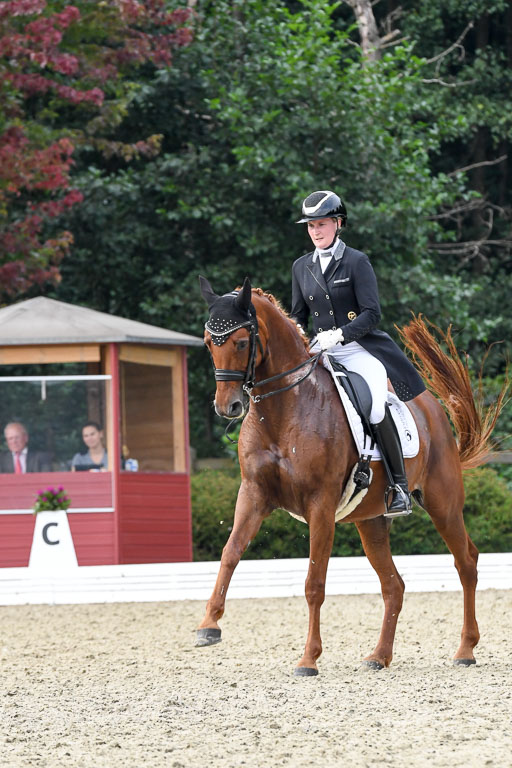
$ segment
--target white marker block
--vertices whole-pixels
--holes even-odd
[[[67,514],[65,510],[39,512],[37,513],[29,562],[29,567],[43,569],[47,571],[58,571],[78,566],[75,550],[72,538]]]

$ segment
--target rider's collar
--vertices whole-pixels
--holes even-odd
[[[329,249],[323,250],[316,248],[313,254],[313,264],[317,261],[318,256],[329,256],[333,255],[336,261],[339,261],[342,257],[346,248],[346,244],[341,240],[337,238],[334,243]]]

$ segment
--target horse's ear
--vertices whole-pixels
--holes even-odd
[[[219,297],[213,290],[208,280],[204,276],[199,276],[199,280],[201,292],[203,297],[208,305],[209,309]]]
[[[235,300],[235,306],[242,311],[248,312],[251,302],[251,284],[250,280],[247,276],[244,281],[243,286]]]

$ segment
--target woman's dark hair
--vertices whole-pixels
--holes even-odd
[[[103,429],[98,422],[92,421],[88,421],[82,426],[82,430],[89,426],[93,427],[99,431],[102,431]]]

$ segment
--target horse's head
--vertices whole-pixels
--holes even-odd
[[[204,277],[200,277],[201,292],[209,307],[209,317],[205,327],[204,341],[210,352],[214,364],[217,386],[214,405],[217,414],[229,418],[239,418],[244,411],[243,398],[243,386],[253,384],[255,369],[261,360],[262,348],[258,333],[258,323],[255,310],[251,300],[251,284],[248,278],[245,279],[242,289],[219,296],[213,290],[209,282]]]

